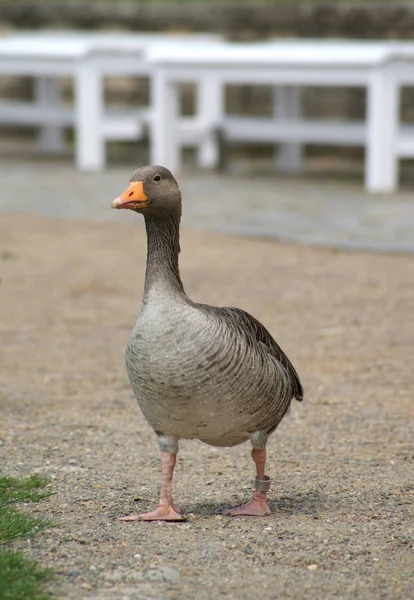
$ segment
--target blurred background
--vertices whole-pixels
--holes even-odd
[[[195,185],[198,192],[185,217],[185,223],[196,226],[237,231],[312,243],[401,250],[412,248],[412,229],[407,229],[407,210],[412,217],[411,203],[407,197],[414,183],[413,159],[399,159],[398,189],[393,190],[393,207],[382,197],[374,197],[364,191],[364,148],[360,146],[305,143],[303,170],[294,175],[274,172],[275,144],[259,142],[227,141],[220,163],[222,181],[231,176],[246,177],[239,189],[244,208],[235,221],[231,201],[224,208],[215,175],[198,169],[195,148],[188,144],[183,150],[183,183],[185,191],[194,196],[192,178],[196,172],[207,181],[203,186]],[[61,52],[65,42],[61,32],[75,36],[79,43],[95,34],[137,35],[158,34],[158,39],[205,34],[233,42],[264,42],[271,39],[314,40],[338,39],[347,40],[410,41],[414,35],[414,4],[390,0],[340,3],[333,1],[270,0],[259,2],[214,1],[206,3],[191,0],[158,2],[148,0],[71,2],[40,0],[1,0],[0,5],[0,41],[4,44],[13,37],[23,35],[26,62],[42,53],[36,45],[48,36],[57,37]],[[59,133],[51,131],[51,146],[37,124],[39,116],[26,110],[27,103],[40,102],[45,91],[33,75],[12,70],[20,42],[16,38],[12,51],[4,49],[0,74],[0,154],[5,178],[10,177],[13,190],[14,168],[26,170],[29,178],[38,176],[52,164],[55,178],[60,168],[62,174],[73,170],[73,189],[86,187],[94,176],[83,175],[74,166],[76,132],[69,111],[77,110],[74,78],[64,73],[56,79],[58,91],[46,88],[46,93],[57,93],[60,107],[66,110]],[[302,87],[301,110],[304,119],[328,122],[364,122],[367,115],[367,93],[365,88],[336,86],[330,87]],[[140,111],[151,107],[151,84],[149,74],[137,75],[103,77],[103,105],[109,110]],[[253,117],[272,117],[274,106],[272,85],[226,85],[223,91],[225,113],[230,116]],[[105,177],[115,169],[149,163],[151,159],[148,131],[145,127],[136,134],[109,135],[105,141]],[[401,88],[398,113],[400,121],[409,126],[414,119],[414,76],[412,85]],[[179,89],[182,115],[193,115],[196,110],[196,92],[194,84],[185,84]],[[256,196],[256,183],[248,180],[259,175],[262,182],[261,202],[252,221],[249,211],[252,194]],[[52,204],[45,199],[36,203],[37,210],[60,212],[59,201]],[[202,206],[213,190],[219,201],[207,211]],[[66,211],[75,216],[80,211],[73,197],[70,204],[65,200]],[[28,196],[24,195],[21,205],[27,209]],[[30,166],[34,161],[36,165],[33,175]]]
[[[169,0],[162,2],[151,0],[98,0],[67,2],[40,0],[1,0],[0,5],[0,25],[2,34],[24,31],[60,30],[64,29],[68,31],[192,33],[216,33],[231,41],[261,41],[271,38],[333,38],[371,40],[389,40],[414,39],[414,3],[395,0],[374,0],[339,2],[335,0],[274,0],[238,2],[234,0],[202,2],[198,0]],[[365,90],[361,88],[304,88],[303,101],[304,117],[330,119],[361,120],[365,118]],[[324,173],[358,180],[363,176],[363,150],[359,148],[345,148],[308,145],[306,166],[309,173]],[[271,115],[273,107],[271,87],[227,85],[225,91],[225,108],[229,114],[259,115]],[[105,87],[106,105],[146,106],[149,99],[148,78],[107,78]],[[0,77],[1,98],[27,99],[33,96],[33,78]],[[145,162],[145,155],[137,154],[137,146],[143,144],[108,142],[108,152],[111,162]],[[19,156],[33,136],[30,128],[11,129],[2,125],[2,146],[8,154],[13,151],[13,141],[19,138]],[[232,158],[256,158],[271,159],[272,146],[239,144],[229,150]],[[402,90],[401,113],[403,121],[414,121],[414,90],[406,87]],[[183,114],[190,114],[194,109],[194,96],[190,85],[183,89]],[[402,181],[410,186],[414,179],[412,161],[402,161]],[[62,78],[63,96],[68,103],[73,99],[73,80]]]

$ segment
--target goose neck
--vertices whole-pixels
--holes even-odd
[[[179,215],[171,214],[166,217],[160,218],[145,218],[147,237],[147,262],[145,282],[144,300],[148,297],[151,290],[155,288],[160,288],[169,292],[183,296],[185,295],[180,276],[178,256],[180,251],[179,234],[179,229],[180,219]]]

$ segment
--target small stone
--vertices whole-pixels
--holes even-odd
[[[124,580],[128,583],[137,583],[144,580],[144,573],[141,571],[134,571],[132,572],[127,574]]]
[[[77,577],[79,574],[79,570],[75,569],[74,569],[70,571],[69,570],[68,575],[71,577]]]
[[[82,583],[80,587],[87,590],[91,590],[93,587],[93,586],[87,583]]]
[[[316,564],[312,564],[307,567],[307,569],[310,571],[314,571],[318,569],[318,565]]]
[[[146,578],[151,581],[163,581],[171,583],[175,583],[179,580],[180,576],[178,569],[172,567],[164,566],[159,566],[154,568],[150,569],[146,572]]]
[[[245,553],[250,555],[253,554],[254,551],[253,550],[250,546],[247,546],[244,551]]]

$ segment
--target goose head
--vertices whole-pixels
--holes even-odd
[[[112,208],[123,209],[128,209],[142,214],[146,217],[154,218],[175,214],[181,214],[181,194],[177,182],[169,170],[161,166],[147,166],[136,169],[130,179],[128,187],[120,196],[113,200],[112,204]]]

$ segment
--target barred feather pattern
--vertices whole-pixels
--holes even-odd
[[[147,226],[147,234],[157,237],[157,243],[150,239],[147,247],[152,249],[147,261],[146,283],[142,309],[128,342],[126,353],[126,366],[131,385],[145,418],[157,434],[189,439],[197,439],[215,446],[231,446],[244,442],[257,432],[266,436],[276,429],[288,409],[293,398],[302,399],[303,389],[293,365],[265,328],[254,317],[239,309],[227,307],[220,308],[192,302],[184,292],[178,270],[178,244],[166,243],[165,231],[172,235],[171,223],[160,233],[157,227]],[[178,241],[178,223],[176,234]]]

